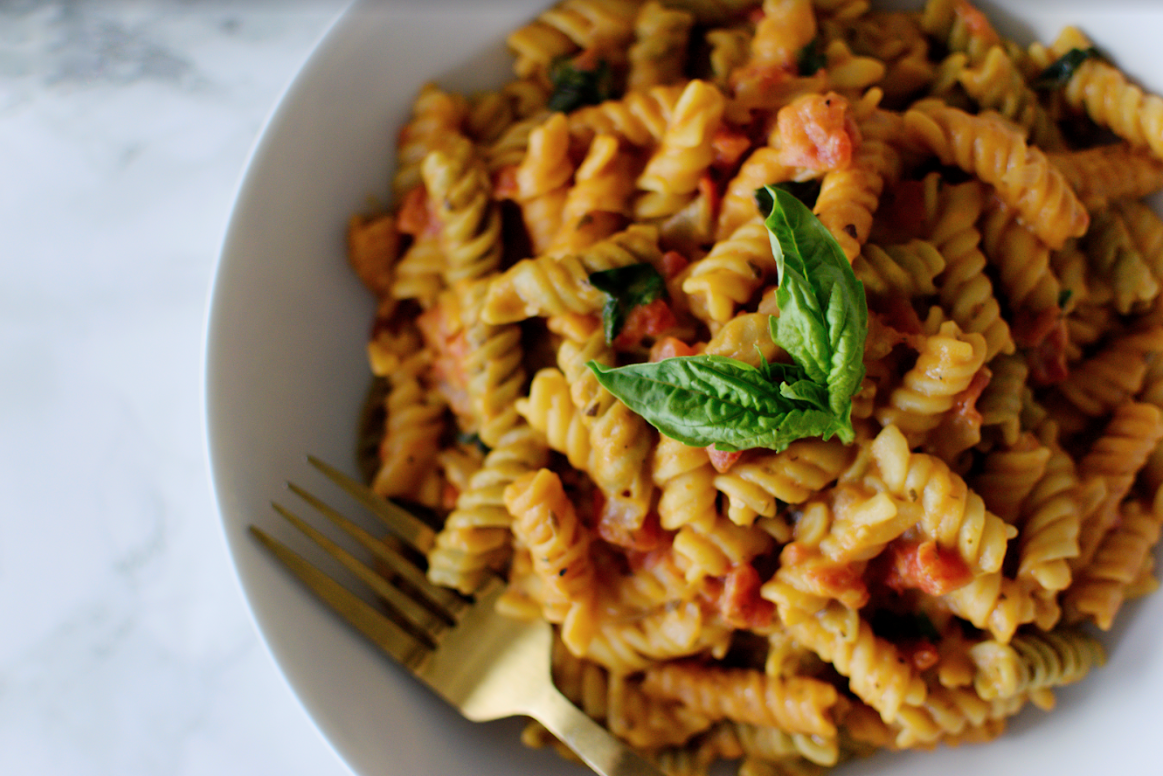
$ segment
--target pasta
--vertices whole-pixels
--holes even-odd
[[[816,773],[872,751],[991,741],[1025,705],[1052,708],[1054,687],[1081,680],[1106,660],[1102,644],[1078,626],[1112,627],[1124,602],[1156,588],[1154,551],[1163,530],[1163,222],[1143,199],[1163,188],[1163,99],[1140,89],[1072,27],[1051,44],[1017,45],[968,0],[928,0],[920,14],[878,9],[866,0],[562,0],[508,36],[514,78],[491,91],[463,96],[431,83],[421,87],[397,144],[397,166],[386,208],[352,215],[346,227],[350,268],[379,303],[367,351],[377,388],[363,467],[378,494],[427,507],[443,524],[427,557],[429,579],[469,596],[488,578],[503,578],[502,612],[554,624],[553,680],[587,714],[672,774],[705,774],[718,760],[737,760],[742,776]],[[532,747],[558,744],[535,723],[521,737]]]

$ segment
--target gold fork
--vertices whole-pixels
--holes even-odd
[[[499,577],[490,577],[471,599],[429,582],[419,564],[436,539],[433,529],[407,510],[374,494],[368,487],[310,455],[309,462],[378,518],[390,532],[390,539],[378,538],[302,488],[289,482],[287,487],[376,558],[375,570],[277,502],[274,509],[372,590],[383,608],[368,603],[262,530],[251,524],[250,532],[328,606],[472,721],[486,721],[524,714],[539,721],[595,771],[604,776],[663,776],[661,772],[569,702],[556,688],[550,679],[551,629],[546,621],[523,622],[497,614],[495,604],[504,587]]]

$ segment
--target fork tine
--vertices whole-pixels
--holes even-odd
[[[373,535],[309,492],[292,482],[288,482],[287,487],[370,552],[393,574],[400,578],[388,580],[400,585],[411,595],[450,625],[455,623],[457,617],[470,602],[455,592],[435,585],[428,580],[423,570],[389,544]],[[380,576],[388,577],[381,569]]]
[[[403,508],[377,495],[366,486],[330,465],[313,456],[307,455],[308,462],[380,519],[397,537],[413,548],[422,556],[426,556],[436,540],[434,530]]]
[[[388,607],[398,624],[428,646],[435,646],[437,634],[448,625],[448,617],[438,616],[418,601],[410,597],[315,528],[281,505],[273,502],[274,509],[328,554],[356,576],[379,596]]]
[[[429,649],[406,632],[397,624],[291,550],[252,524],[249,530],[262,544],[331,609],[338,614],[374,644],[413,672],[419,670],[431,653]]]

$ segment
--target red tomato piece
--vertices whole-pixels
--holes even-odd
[[[647,304],[635,306],[627,316],[621,332],[612,343],[616,349],[626,350],[635,347],[645,337],[654,337],[676,326],[678,321],[666,301],[660,297]]]
[[[777,129],[781,143],[782,160],[786,165],[817,170],[838,170],[848,166],[860,138],[848,101],[836,93],[806,95],[780,109],[777,115]]]
[[[705,448],[713,467],[720,473],[726,473],[739,459],[743,455],[743,451],[728,452],[716,450],[713,445],[709,445]]]
[[[510,199],[515,199],[518,193],[517,172],[517,165],[507,165],[502,167],[494,174],[493,182],[493,192],[494,198],[499,200]]]
[[[719,608],[725,620],[736,627],[751,630],[757,630],[770,626],[775,614],[774,604],[760,596],[761,581],[758,573],[750,563],[740,563],[732,566],[723,579],[722,588],[718,596]]]
[[[711,145],[714,152],[712,167],[721,170],[729,170],[734,168],[742,157],[751,146],[751,140],[745,131],[740,129],[727,126],[720,126],[713,136]]]
[[[649,358],[650,362],[656,362],[668,358],[695,355],[695,350],[688,344],[672,336],[668,336],[657,340],[651,348]]]
[[[964,586],[973,580],[972,574],[965,562],[954,550],[940,547],[933,541],[923,541],[897,540],[888,546],[892,563],[885,582],[890,587],[896,590],[918,589],[929,595],[940,596]]]
[[[397,227],[399,232],[416,236],[424,233],[430,229],[430,215],[427,192],[424,186],[415,186],[405,195],[397,216]]]
[[[661,262],[662,263],[663,275],[667,280],[671,280],[683,271],[689,264],[689,260],[682,253],[672,250],[663,254]]]

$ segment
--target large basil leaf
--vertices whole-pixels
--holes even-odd
[[[720,356],[698,355],[612,368],[591,361],[588,365],[603,386],[665,435],[692,446],[714,445],[718,450],[733,451],[758,447],[782,450],[794,440],[807,436],[821,436],[829,438],[842,430],[832,414],[812,403],[786,396],[758,369],[740,361]]]
[[[827,386],[830,407],[837,417],[846,419],[850,412],[851,397],[858,390],[864,374],[863,349],[867,334],[867,306],[862,283],[856,279],[851,267],[837,241],[809,209],[792,194],[777,187],[768,186],[764,189],[771,203],[771,211],[765,222],[778,268],[779,284],[776,296],[781,315],[771,323],[773,338],[804,370],[809,380]]]

